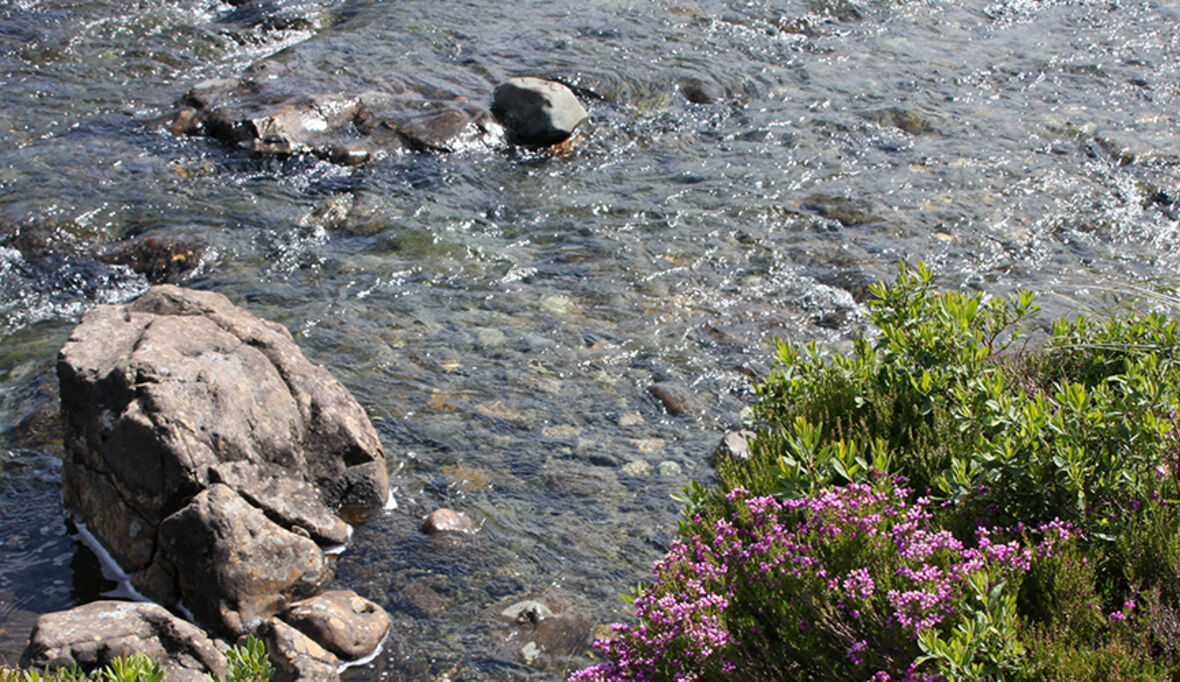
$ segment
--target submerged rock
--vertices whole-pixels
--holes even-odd
[[[205,250],[205,245],[197,240],[173,236],[163,237],[152,235],[141,235],[136,237],[110,245],[99,254],[99,260],[108,264],[126,265],[135,272],[144,275],[149,282],[156,284],[176,281],[197,268],[201,263]]]
[[[865,112],[862,116],[866,119],[882,125],[891,126],[912,135],[920,135],[933,132],[934,128],[929,121],[913,111],[894,107]]]
[[[678,85],[679,92],[690,102],[696,104],[712,104],[722,100],[726,97],[725,89],[717,83],[694,78],[688,78],[681,81]]]
[[[45,614],[38,618],[20,664],[26,668],[60,668],[75,663],[85,670],[105,666],[118,657],[141,653],[159,663],[167,680],[203,682],[207,673],[225,674],[225,654],[228,648],[225,644],[212,639],[201,629],[174,616],[157,604],[114,601],[97,601],[65,611]]]
[[[867,201],[821,193],[814,193],[805,198],[802,204],[803,208],[817,213],[823,217],[838,222],[841,226],[852,227],[882,221],[880,217],[871,212],[871,206]]]
[[[648,392],[659,400],[669,414],[674,416],[687,415],[697,416],[700,412],[700,407],[691,391],[683,385],[675,382],[658,382],[648,387]]]
[[[467,516],[449,509],[442,508],[432,512],[424,518],[421,528],[422,532],[431,535],[446,533],[457,533],[468,534],[476,532],[475,524]]]
[[[501,624],[502,645],[511,650],[511,655],[527,665],[546,667],[560,667],[567,656],[583,654],[588,645],[592,626],[591,621],[575,603],[574,596],[557,589],[550,589],[541,593],[523,598],[509,604],[496,607],[496,616]]]
[[[532,146],[547,146],[561,143],[571,136],[577,128],[589,118],[588,113],[569,88],[559,83],[535,78],[513,78],[497,86],[493,93],[492,113],[504,127],[511,143]]]
[[[444,615],[447,609],[446,603],[440,594],[431,587],[420,581],[411,581],[400,590],[399,595],[405,609],[420,617],[433,618],[439,618]]]
[[[386,79],[372,77],[328,91],[315,91],[323,86],[308,86],[301,74],[276,61],[263,61],[250,68],[242,77],[209,80],[196,85],[186,93],[172,119],[171,128],[175,134],[205,135],[261,155],[311,154],[341,164],[359,164],[395,151],[446,152],[467,140],[483,137],[494,127],[489,113],[483,107],[469,103],[464,95],[444,91],[419,80],[402,76]]]

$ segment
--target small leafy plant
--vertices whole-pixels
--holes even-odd
[[[224,679],[217,675],[207,676],[210,682],[267,682],[275,672],[270,663],[264,643],[253,636],[249,636],[243,644],[231,648],[227,654],[227,674]]]

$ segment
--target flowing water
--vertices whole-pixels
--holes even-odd
[[[71,538],[60,509],[55,354],[82,313],[96,304],[128,300],[147,288],[146,278],[100,257],[125,239],[150,236],[198,245],[173,281],[218,292],[291,330],[306,354],[341,378],[371,415],[388,452],[398,507],[364,521],[337,566],[335,581],[383,604],[394,616],[394,636],[378,660],[347,672],[349,679],[559,679],[568,667],[590,662],[584,651],[533,658],[521,652],[528,633],[497,615],[507,603],[546,592],[599,625],[628,615],[621,593],[643,578],[674,537],[678,507],[668,496],[691,480],[709,481],[708,453],[751,401],[750,380],[769,371],[775,337],[841,345],[859,328],[868,283],[891,276],[899,259],[934,265],[943,285],[1003,294],[1019,286],[1045,292],[1046,318],[1101,304],[1104,293],[1130,280],[1171,280],[1180,261],[1176,200],[1180,199],[1180,4],[1160,0],[616,0],[521,2],[333,0],[259,0],[237,8],[211,0],[10,0],[0,5],[0,647],[10,662],[35,613],[66,608],[112,587],[97,577],[95,559]],[[397,153],[358,169],[306,158],[258,159],[204,138],[176,137],[159,124],[190,85],[234,74],[270,55],[287,64],[318,94],[370,76],[410,78],[482,102],[497,82],[521,74],[558,79],[574,87],[593,116],[576,147],[565,155],[536,154],[479,140],[448,154]],[[441,505],[475,518],[481,532],[456,543],[420,535],[419,519]],[[660,380],[690,387],[700,414],[671,417],[645,388]]]

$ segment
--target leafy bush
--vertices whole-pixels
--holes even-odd
[[[1180,679],[1180,438],[1175,416],[1180,399],[1180,329],[1164,315],[1057,321],[1043,343],[1018,345],[1022,326],[1038,311],[1032,294],[1020,291],[1007,299],[933,290],[933,276],[925,267],[900,267],[896,282],[876,285],[866,309],[877,333],[856,340],[849,354],[829,357],[814,345],[779,343],[777,370],[760,386],[749,458],[719,461],[717,490],[691,485],[679,498],[687,508],[680,541],[656,568],[656,581],[636,596],[637,626],[618,626],[616,640],[596,643],[607,662],[576,674],[575,679],[723,679],[729,666],[760,676],[799,679],[884,679]],[[928,555],[909,556],[892,533],[906,513],[920,517],[920,532],[939,540]],[[811,505],[856,494],[865,516],[836,517]],[[843,583],[855,574],[874,584],[872,599],[851,602]],[[969,563],[1000,546],[1014,563]],[[780,572],[809,556],[824,574]],[[887,598],[892,590],[914,596],[910,613]],[[907,481],[915,500],[887,490],[894,479]],[[758,522],[748,502],[777,511]],[[939,589],[912,582],[914,576],[937,576]],[[887,495],[881,510],[865,503],[869,496]],[[808,518],[830,530],[816,536]],[[895,541],[873,545],[874,536]]]
[[[894,285],[875,284],[868,316],[880,332],[877,340],[858,339],[850,356],[826,357],[813,345],[780,344],[777,372],[757,388],[761,398],[753,410],[761,428],[750,461],[724,461],[718,471],[724,483],[790,496],[865,477],[870,468],[904,474],[914,488],[953,502],[967,533],[978,516],[1000,525],[1065,518],[1102,537],[1114,538],[1122,511],[1163,495],[1159,465],[1163,454],[1174,448],[1174,410],[1180,397],[1180,333],[1175,322],[1158,315],[1096,323],[1085,318],[1055,323],[1051,338],[1033,352],[1002,355],[1019,336],[1019,324],[1037,311],[1032,294],[1023,291],[1008,299],[931,290],[932,276],[923,266],[911,271],[903,266]],[[1175,494],[1175,480],[1163,486]]]

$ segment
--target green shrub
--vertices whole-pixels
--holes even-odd
[[[1004,353],[1019,336],[1019,324],[1037,311],[1032,294],[1023,291],[1007,299],[932,290],[932,274],[920,265],[915,271],[902,266],[896,283],[875,285],[867,314],[880,332],[876,339],[860,338],[849,355],[827,357],[815,345],[780,344],[777,371],[757,388],[760,399],[753,409],[759,432],[751,446],[751,459],[723,461],[718,468],[723,490],[736,485],[790,497],[848,481],[865,481],[870,469],[905,475],[914,488],[951,503],[960,533],[970,533],[978,517],[998,526],[1063,519],[1077,524],[1091,536],[1111,541],[1120,533],[1126,511],[1164,496],[1176,498],[1174,412],[1180,397],[1180,335],[1176,323],[1158,315],[1096,323],[1085,318],[1055,323],[1051,338],[1032,351]]]
[[[620,638],[599,645],[608,662],[584,672],[582,679],[621,679],[641,668],[635,679],[712,679],[717,671],[682,653],[702,648],[687,636],[704,621],[676,623],[651,607],[688,600],[684,586],[703,587],[696,574],[713,570],[675,555],[697,542],[712,548],[721,523],[736,523],[733,495],[772,496],[781,503],[820,499],[852,485],[879,486],[882,476],[902,476],[919,497],[910,503],[929,510],[931,533],[946,532],[970,552],[990,543],[1029,542],[1030,528],[1069,527],[1074,536],[1061,553],[1040,554],[1023,570],[998,575],[984,571],[959,575],[946,606],[947,617],[906,643],[889,635],[899,621],[879,618],[868,631],[834,617],[812,618],[816,631],[790,630],[801,609],[831,615],[832,604],[805,580],[782,587],[747,579],[748,588],[712,587],[726,604],[705,600],[710,632],[725,653],[712,661],[792,660],[784,677],[795,679],[850,679],[835,665],[848,637],[871,644],[876,669],[901,678],[1058,680],[1121,679],[1180,679],[1180,436],[1175,414],[1180,400],[1180,328],[1163,314],[1057,321],[1046,339],[1017,345],[1027,320],[1039,311],[1030,292],[999,299],[960,292],[936,292],[928,269],[901,267],[894,283],[876,285],[866,311],[877,331],[855,341],[849,354],[831,356],[813,344],[779,343],[776,370],[758,387],[749,457],[718,462],[718,489],[690,486],[678,498],[687,506],[681,541],[657,568],[657,580],[637,596],[637,626],[619,626]],[[863,570],[880,582],[901,565],[838,537],[810,541],[839,572]],[[751,636],[748,621],[771,612],[778,634]]]

